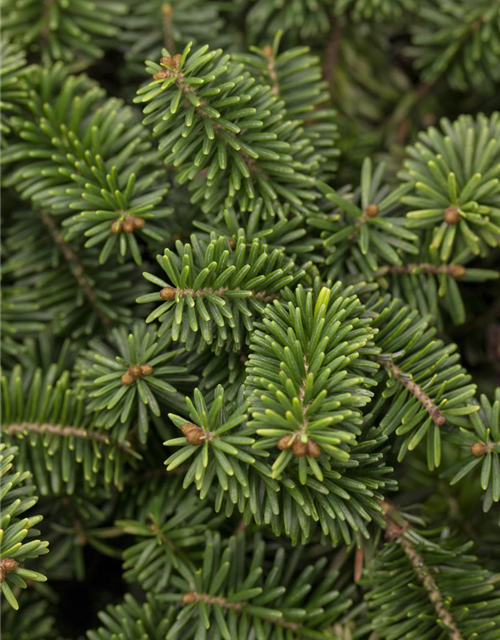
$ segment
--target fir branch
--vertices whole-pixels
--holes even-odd
[[[411,379],[398,367],[391,361],[380,357],[376,360],[393,374],[395,379],[417,399],[423,406],[429,414],[436,426],[441,426],[445,424],[446,419],[433,401],[421,387]]]
[[[246,602],[229,602],[225,597],[211,595],[207,593],[199,593],[195,591],[186,592],[182,597],[183,604],[188,605],[197,603],[201,601],[209,605],[215,605],[224,609],[233,610],[239,613],[243,611],[247,604]],[[281,618],[274,618],[270,617],[269,621],[277,624],[284,629],[289,629],[295,633],[300,633],[301,626],[296,623],[284,620]]]
[[[171,32],[173,15],[174,11],[174,7],[171,3],[166,3],[161,6],[162,20],[162,26],[164,42],[165,46],[172,56],[176,55],[176,45]]]
[[[410,274],[423,272],[435,275],[445,274],[458,279],[463,278],[467,273],[466,267],[460,264],[441,264],[437,265],[426,262],[420,263],[410,263],[402,265],[389,265],[381,267],[376,271],[376,276],[383,275],[387,273],[396,274]]]
[[[73,275],[77,283],[82,289],[87,299],[94,309],[102,324],[105,326],[110,324],[110,319],[102,313],[99,307],[95,305],[97,298],[92,286],[78,257],[69,244],[63,237],[56,224],[52,218],[42,210],[39,215],[44,224],[48,229],[51,235],[68,264]]]
[[[272,47],[268,45],[262,49],[263,54],[267,57],[267,72],[271,81],[271,90],[276,96],[280,96],[280,92],[279,81],[278,75],[276,71],[276,60],[273,49]]]
[[[9,435],[16,435],[25,434],[30,432],[42,435],[46,433],[52,435],[64,437],[72,437],[110,444],[110,438],[105,434],[100,432],[72,426],[64,426],[59,424],[22,422],[20,423],[9,423],[1,425],[1,429]],[[127,441],[123,442],[117,442],[113,444],[124,451],[130,452],[131,448],[130,442]]]
[[[341,42],[342,32],[340,21],[332,16],[330,19],[330,35],[325,48],[324,58],[323,75],[332,93],[335,70],[338,62],[339,51]]]
[[[411,564],[415,573],[422,584],[426,592],[429,599],[433,606],[438,620],[442,622],[446,628],[451,640],[465,640],[454,620],[451,612],[445,603],[445,599],[433,577],[433,572],[426,564],[422,556],[405,534],[409,528],[409,524],[405,523],[401,525],[394,522],[389,515],[387,518],[387,526],[385,532],[385,536],[388,541],[395,541],[400,545]]]

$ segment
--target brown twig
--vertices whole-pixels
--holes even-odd
[[[376,275],[383,275],[387,273],[400,274],[412,274],[417,270],[436,275],[445,274],[455,278],[460,278],[466,275],[466,269],[463,265],[455,264],[448,264],[434,265],[430,263],[411,263],[404,265],[386,265],[377,270]]]
[[[89,431],[83,428],[70,426],[54,425],[50,423],[38,423],[22,422],[8,424],[1,427],[8,435],[22,434],[27,432],[31,432],[43,435],[47,433],[52,435],[56,435],[64,437],[72,437],[100,442],[110,445],[110,441],[107,435],[96,431]],[[131,446],[126,442],[116,442],[115,445],[124,450],[129,451]]]
[[[331,93],[332,91],[332,85],[334,78],[335,70],[338,60],[341,36],[341,30],[340,23],[332,17],[330,22],[331,28],[330,37],[326,45],[324,57],[324,62],[323,77],[328,83]]]
[[[110,324],[109,318],[105,316],[101,313],[96,305],[97,297],[93,289],[77,256],[62,236],[55,223],[50,216],[42,212],[40,215],[43,222],[47,227],[54,240],[59,247],[62,254],[71,268],[71,272],[84,293],[90,304],[94,307],[99,318],[104,325]]]
[[[229,287],[221,287],[218,289],[213,289],[209,287],[196,290],[188,288],[184,289],[168,286],[160,290],[160,296],[167,301],[171,301],[178,297],[183,298],[187,296],[195,297],[203,297],[208,294],[223,297],[226,292],[230,290]],[[279,293],[268,294],[264,291],[258,292],[251,292],[251,297],[264,302],[270,302],[279,297]],[[234,290],[240,290],[238,287]]]
[[[44,24],[41,31],[41,36],[42,44],[45,44],[47,42],[50,31],[50,19],[51,7],[55,0],[43,0],[42,19]]]
[[[391,372],[394,378],[399,381],[401,385],[407,389],[423,406],[426,409],[434,423],[438,426],[442,426],[446,421],[445,417],[425,391],[414,381],[404,377],[404,372],[395,365],[392,361],[380,358],[376,358],[378,362]]]
[[[182,597],[183,604],[188,605],[203,602],[210,605],[216,605],[224,609],[240,612],[247,606],[247,602],[230,602],[225,598],[221,596],[215,596],[205,593],[201,593],[194,591],[185,593]],[[285,629],[289,629],[296,633],[300,631],[301,626],[297,623],[285,621],[281,618],[270,618],[269,620]]]
[[[171,55],[176,55],[176,49],[175,42],[172,36],[171,29],[172,25],[172,21],[174,9],[172,5],[168,3],[162,5],[161,10],[163,17],[162,25],[164,41],[165,46]]]
[[[274,57],[272,47],[268,45],[263,48],[263,52],[267,59],[267,69],[271,82],[271,90],[276,96],[280,95],[278,78],[275,67],[276,61]]]
[[[414,571],[425,590],[429,599],[433,606],[438,618],[447,629],[451,640],[463,640],[461,633],[453,619],[451,612],[446,606],[438,585],[432,575],[431,571],[425,563],[423,558],[405,534],[410,528],[408,522],[401,525],[396,523],[386,514],[387,527],[386,525],[386,538],[390,541],[395,541],[400,545],[411,564]]]

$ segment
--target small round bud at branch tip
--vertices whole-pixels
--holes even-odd
[[[308,443],[303,443],[300,438],[301,437],[297,437],[294,442],[293,445],[292,450],[294,455],[298,457],[302,457],[306,455],[307,455],[308,445]]]
[[[138,365],[134,365],[129,368],[128,373],[129,373],[136,379],[141,377],[142,375],[141,367]]]
[[[194,592],[189,592],[184,594],[182,598],[182,602],[187,605],[192,604],[198,601],[198,597],[196,593]]]
[[[321,449],[317,443],[311,440],[309,440],[307,444],[307,455],[313,458],[319,458],[321,454]]]
[[[286,435],[281,437],[278,441],[277,446],[279,450],[286,450],[290,448],[292,444],[293,435]]]
[[[364,212],[367,217],[370,218],[377,216],[379,212],[379,208],[377,204],[371,203],[373,204],[370,204],[366,207]]]
[[[176,293],[176,289],[170,286],[167,286],[160,291],[160,295],[163,300],[170,301],[174,300]]]
[[[454,225],[458,223],[460,218],[460,215],[458,209],[454,206],[450,206],[445,210],[444,215],[444,220],[447,224]]]
[[[130,385],[134,383],[135,382],[135,378],[127,371],[126,373],[122,375],[121,379],[121,383],[124,385]]]
[[[141,373],[143,376],[147,376],[152,374],[153,372],[153,368],[151,365],[147,364],[143,365],[140,365]]]
[[[476,457],[482,457],[487,451],[487,445],[482,442],[477,442],[472,445],[471,450],[472,455]]]

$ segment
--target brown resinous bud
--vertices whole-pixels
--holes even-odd
[[[142,377],[142,373],[141,368],[139,365],[134,365],[129,368],[128,372],[136,379]]]
[[[487,445],[485,443],[481,442],[477,442],[472,445],[471,450],[472,455],[476,457],[481,457],[485,455],[488,449]]]
[[[301,439],[298,435],[294,441],[292,448],[292,451],[295,456],[300,457],[307,455],[308,443],[303,443]]]
[[[319,458],[321,454],[321,449],[319,445],[315,442],[313,440],[309,440],[307,444],[307,455],[313,458]]]
[[[177,54],[172,57],[168,56],[164,56],[160,58],[160,63],[169,67],[175,71],[178,71],[178,67],[181,59],[181,54]],[[166,75],[168,75],[166,71]]]
[[[152,366],[148,364],[142,365],[132,365],[125,374],[122,375],[121,379],[122,385],[130,385],[138,379],[152,374],[154,370]]]
[[[6,579],[8,573],[11,573],[16,570],[19,564],[15,559],[11,558],[2,558],[0,561],[0,583],[3,583]]]
[[[458,209],[454,206],[449,206],[445,211],[443,216],[444,220],[447,224],[454,225],[458,223],[460,219],[460,215]]]
[[[187,592],[182,596],[182,600],[183,604],[187,605],[192,604],[198,601],[198,597],[196,593],[194,592]]]
[[[292,443],[294,436],[292,435],[287,435],[283,436],[278,440],[277,445],[278,449],[283,451],[288,449],[292,446],[293,442]]]
[[[321,449],[317,443],[310,439],[305,443],[302,442],[300,435],[296,434],[289,434],[281,437],[278,441],[277,446],[280,451],[292,449],[293,454],[298,457],[302,457],[306,455],[317,459],[321,454]]]
[[[182,427],[182,432],[185,437],[188,443],[194,446],[198,446],[204,443],[206,439],[206,435],[204,430],[196,424],[192,423],[185,423]]]
[[[174,287],[168,286],[160,290],[160,295],[163,300],[170,301],[174,300],[176,295],[176,290]]]
[[[453,265],[449,265],[449,272],[452,277],[457,278],[463,277],[466,273],[466,269],[463,265],[457,264],[451,264]]]
[[[139,230],[144,228],[145,224],[145,220],[136,216],[128,215],[123,219],[113,221],[111,225],[111,231],[116,234],[123,233],[131,234],[137,229]]]
[[[134,383],[135,379],[133,375],[128,371],[122,375],[121,379],[121,383],[124,385],[130,385]]]
[[[371,218],[377,216],[379,212],[379,208],[377,204],[373,203],[368,205],[367,206],[364,211],[365,216],[369,218]]]

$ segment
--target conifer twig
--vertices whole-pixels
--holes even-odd
[[[398,524],[393,521],[390,514],[394,509],[392,506],[388,509],[382,505],[386,513],[386,520],[387,524],[385,533],[387,541],[395,541],[400,545],[411,564],[414,571],[425,590],[429,599],[432,604],[437,615],[447,629],[451,640],[464,640],[461,633],[452,617],[450,610],[446,607],[443,596],[438,585],[432,575],[431,571],[427,566],[424,560],[412,543],[404,534],[410,529],[410,526],[405,520],[403,524]]]
[[[111,441],[107,435],[96,431],[89,430],[79,427],[56,425],[49,423],[38,423],[23,422],[4,425],[1,428],[9,435],[21,434],[27,432],[31,432],[43,435],[47,433],[51,435],[56,435],[64,437],[73,437],[83,439],[92,440],[108,444],[111,444]],[[130,443],[127,441],[115,443],[118,447],[126,451],[130,451]]]
[[[377,358],[377,361],[392,373],[393,377],[400,382],[402,386],[406,388],[412,395],[414,395],[427,411],[435,424],[438,426],[442,426],[446,422],[446,418],[438,408],[434,402],[420,386],[412,380],[407,378],[402,370],[398,367],[392,361],[381,358]]]

